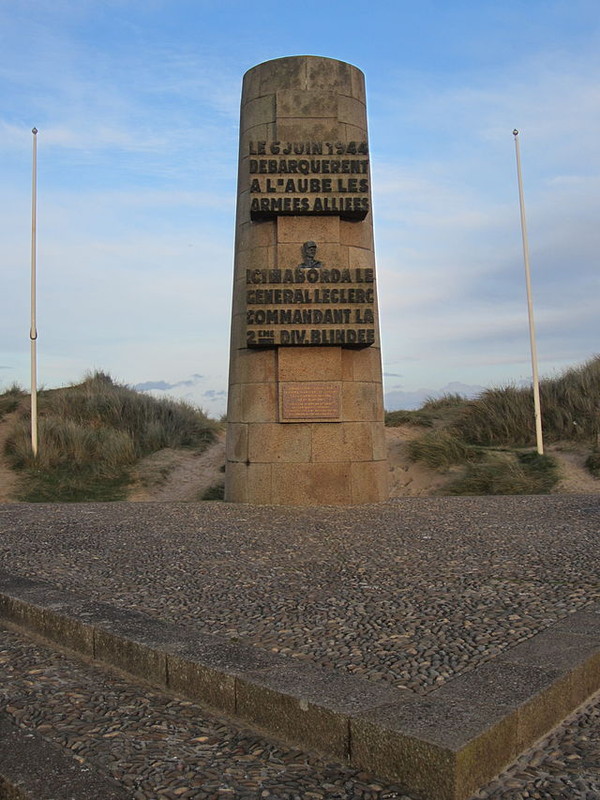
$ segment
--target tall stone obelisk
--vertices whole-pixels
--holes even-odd
[[[358,504],[382,501],[388,498],[388,473],[384,432],[380,346],[377,304],[364,77],[359,69],[346,63],[322,57],[300,56],[264,62],[245,73],[242,94],[227,436],[226,500],[259,504],[302,505]]]

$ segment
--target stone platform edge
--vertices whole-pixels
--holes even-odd
[[[89,600],[43,582],[0,572],[0,619],[152,684],[197,701],[238,720],[258,727],[285,741],[313,749],[397,783],[407,791],[430,800],[465,800],[592,696],[600,687],[600,603],[578,611],[502,654],[453,679],[426,696],[326,670],[300,660],[202,632],[189,625],[177,625],[140,613]]]

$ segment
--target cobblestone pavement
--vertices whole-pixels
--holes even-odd
[[[273,800],[337,800],[414,800],[397,786],[389,785],[365,773],[280,744],[210,713],[189,702],[131,682],[114,672],[64,654],[12,630],[0,627],[0,706],[24,731],[34,731],[67,750],[79,763],[92,765],[130,791],[132,800],[173,800],[191,798],[195,800],[269,798]],[[598,800],[600,796],[600,697],[595,700],[522,758],[498,779],[474,796],[479,800],[519,800],[532,797],[542,800]]]
[[[406,499],[365,507],[305,509],[254,507],[218,503],[164,504],[0,505],[0,563],[4,569],[122,607],[133,608],[169,621],[193,622],[196,628],[373,680],[426,693],[600,598],[598,555],[600,539],[600,500],[597,495],[535,497]],[[7,697],[7,711],[22,727],[31,727],[126,783],[136,800],[160,798],[408,798],[401,791],[353,769],[275,743],[222,719],[210,717],[192,704],[128,682],[93,665],[84,665],[9,631],[3,633],[0,651],[0,696]],[[476,796],[482,800],[556,799],[600,800],[600,702],[596,700]]]
[[[218,503],[161,504],[0,505],[0,562],[4,569],[121,606],[177,622],[193,621],[196,628],[352,674],[427,694],[456,674],[467,671],[600,597],[598,557],[600,541],[600,499],[598,495],[479,498],[409,498],[371,506],[309,509],[258,507]]]

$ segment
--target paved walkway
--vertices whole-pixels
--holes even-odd
[[[5,505],[0,508],[0,562],[4,569],[100,600],[178,622],[191,621],[205,631],[361,677],[427,694],[458,673],[466,672],[600,597],[599,573],[600,501],[596,495],[528,498],[466,498],[410,499],[357,508],[300,510],[216,504],[173,504]],[[600,798],[599,710],[592,705],[550,743],[525,757],[502,782],[489,787],[480,797]],[[187,787],[169,778],[161,795],[155,777],[142,777],[151,761],[145,751],[138,753],[136,779],[128,765],[118,768],[134,782],[138,797],[399,797],[397,790],[339,765],[329,767],[283,747],[277,757],[285,764],[298,758],[310,765],[308,785],[288,777],[287,766],[252,782],[231,787]],[[9,684],[8,696],[29,691],[28,714],[9,711],[20,724],[60,733],[62,722],[41,722],[54,691],[38,692],[42,672],[53,656],[8,631],[6,664],[29,662],[34,671],[21,687]],[[65,673],[76,676],[70,690],[93,715],[107,707],[105,693],[92,690],[99,672],[86,689],[73,663],[57,682],[69,683]],[[239,735],[225,725],[221,736],[209,735],[216,778],[235,754],[224,745]],[[114,753],[111,732],[92,720],[91,733]],[[171,700],[158,700],[167,727],[157,735],[164,765],[164,732],[171,730],[165,708]],[[125,702],[134,732],[143,715],[135,704]],[[268,747],[251,735],[252,746],[240,745],[242,757]],[[139,702],[155,693],[131,687]],[[206,773],[206,761],[186,770]],[[112,762],[130,764],[118,751]],[[19,666],[11,671],[12,680],[25,671]],[[335,775],[323,790],[328,768]],[[192,755],[185,748],[185,770]]]

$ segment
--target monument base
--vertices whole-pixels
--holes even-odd
[[[237,361],[238,381],[231,385],[227,448],[226,501],[267,504],[306,505],[331,505],[379,502],[388,499],[388,471],[379,375],[379,351],[371,348],[355,349],[316,347],[302,350],[283,348],[258,351],[246,350]],[[255,382],[248,382],[248,376],[255,376]]]

